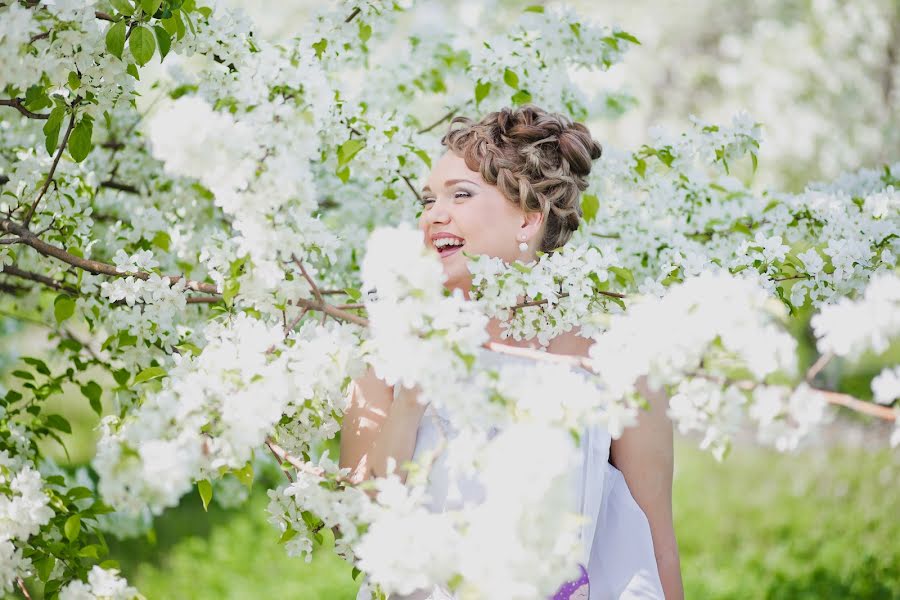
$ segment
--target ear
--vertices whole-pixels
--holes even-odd
[[[539,212],[525,212],[519,235],[523,235],[530,241],[534,240],[539,235],[541,231],[544,219],[543,214]]]

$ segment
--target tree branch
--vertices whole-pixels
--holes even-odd
[[[291,257],[300,270],[302,275],[310,286],[317,300],[320,304],[324,304],[323,298],[317,286],[307,272],[301,261],[297,258],[295,254],[292,254]]]
[[[7,265],[0,269],[0,274],[8,275],[40,283],[58,291],[64,291],[75,295],[79,295],[79,291],[75,287],[47,276],[45,275],[23,270],[14,265]]]
[[[40,201],[43,197],[53,179],[54,174],[60,159],[65,149],[74,126],[75,122],[75,111],[73,108],[66,131],[55,156],[49,172],[41,190],[25,217],[23,223],[24,227],[27,228],[31,220]]]
[[[421,201],[421,196],[419,193],[412,184],[409,179],[405,175],[401,175],[401,177],[412,192],[416,196],[417,200]]]
[[[132,185],[112,180],[108,180],[100,183],[100,187],[103,187],[117,190],[134,194],[140,194],[140,190],[136,187]]]
[[[353,9],[353,10],[345,19],[345,23],[349,23],[361,12],[361,8],[357,7]]]
[[[118,272],[115,266],[97,261],[76,256],[42,240],[24,226],[3,218],[0,222],[0,231],[15,234],[21,238],[23,243],[33,248],[41,254],[55,258],[61,261],[94,274],[101,274],[116,277],[125,277],[132,276],[144,280],[150,278],[150,273],[144,272]],[[186,289],[213,295],[219,295],[215,284],[187,280],[185,284]],[[181,275],[165,275],[170,278],[170,283],[174,284],[183,279]]]
[[[422,129],[417,132],[419,134],[423,134],[428,132],[432,130],[444,122],[454,117],[461,108],[469,103],[469,100],[460,106],[452,109],[439,119],[430,125]]]
[[[40,119],[45,120],[49,118],[49,114],[37,113],[32,112],[25,107],[21,99],[17,98],[10,99],[0,99],[0,106],[9,106],[14,108],[27,117],[33,119]]]

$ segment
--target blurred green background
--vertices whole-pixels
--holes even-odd
[[[693,441],[678,440],[674,507],[687,598],[779,599],[900,599],[900,496],[897,485],[900,462],[891,450],[816,449],[793,455],[781,455],[752,446],[738,448],[722,464],[698,449]],[[350,576],[350,566],[324,549],[311,564],[287,556],[277,542],[278,534],[267,522],[265,490],[257,488],[244,508],[226,511],[213,504],[205,515],[198,494],[192,494],[157,521],[155,546],[142,539],[112,545],[112,556],[120,560],[125,575],[149,598],[296,598],[320,600],[355,598],[356,586]]]

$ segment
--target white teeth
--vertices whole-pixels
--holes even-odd
[[[447,237],[434,240],[435,247],[440,248],[451,245],[456,246],[461,246],[464,242],[460,240],[453,238],[445,238]]]

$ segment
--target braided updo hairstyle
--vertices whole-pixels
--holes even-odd
[[[602,149],[585,126],[560,114],[547,112],[533,104],[489,113],[477,122],[466,117],[455,117],[441,143],[462,158],[469,169],[479,172],[484,181],[497,187],[505,197],[527,212],[542,212],[544,219],[544,231],[539,250],[549,253],[565,244],[579,225],[582,214],[579,196],[586,188],[593,161],[601,156]]]

